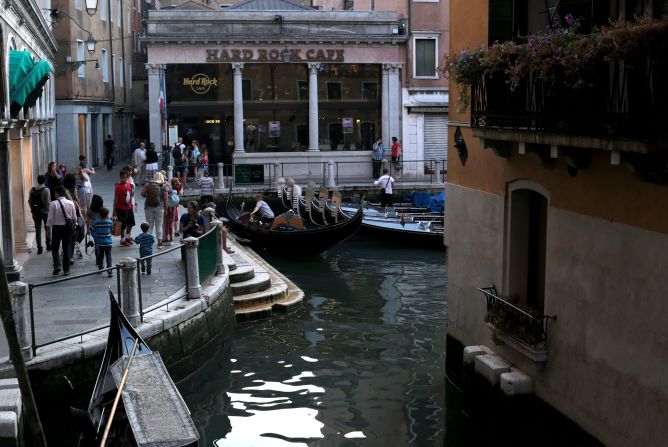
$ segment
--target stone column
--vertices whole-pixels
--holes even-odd
[[[217,251],[217,265],[216,274],[221,275],[225,273],[225,269],[223,251],[223,247],[225,246],[224,241],[224,223],[221,221],[215,221],[215,223],[218,227],[219,244],[219,248]]]
[[[188,279],[188,299],[194,299],[201,298],[202,294],[202,288],[200,282],[197,249],[199,242],[199,238],[189,237],[184,240],[186,248],[187,268],[186,274]]]
[[[9,285],[12,308],[13,308],[16,329],[19,343],[24,360],[29,361],[32,357],[32,340],[30,328],[30,311],[28,291],[28,284],[21,282],[12,282]]]
[[[12,210],[13,227],[15,250],[18,252],[28,252],[29,248],[26,241],[26,201],[24,192],[23,177],[23,154],[24,138],[29,139],[29,130],[26,136],[23,128],[10,129],[10,149],[11,155],[10,168],[15,175],[12,176],[10,187],[10,193],[13,199]]]
[[[11,163],[12,159],[10,147],[10,129],[5,129],[0,135],[0,221],[2,228],[2,247],[6,271],[8,281],[17,281],[21,279],[22,269],[15,259],[14,232],[12,214],[10,210],[12,210],[13,203],[11,191],[12,175]]]
[[[382,141],[391,148],[391,137],[396,136],[402,144],[402,153],[405,148],[403,145],[402,132],[400,121],[401,105],[400,72],[401,65],[396,64],[386,64],[389,66],[388,71],[388,111],[389,133],[387,141]]]
[[[330,187],[335,187],[336,185],[334,171],[334,164],[335,164],[333,160],[329,160],[327,166],[327,186]]]
[[[167,181],[171,183],[171,181],[173,177],[173,166],[169,165],[167,167]]]
[[[146,64],[148,75],[148,80],[149,96],[148,100],[149,110],[149,140],[155,143],[157,148],[160,148],[162,143],[162,122],[161,113],[159,105],[160,88],[166,65],[162,64]]]
[[[233,70],[234,114],[234,152],[239,153],[244,153],[244,137],[243,114],[243,85],[242,83],[243,63],[233,63],[232,66]]]
[[[131,257],[127,257],[120,260],[121,284],[121,304],[122,310],[130,323],[135,327],[140,324],[139,299],[137,277],[137,260]]]
[[[220,162],[218,163],[217,164],[217,180],[216,187],[219,189],[223,190],[225,189],[224,168],[224,164]]]
[[[319,151],[319,127],[318,104],[318,71],[320,67],[320,63],[308,63],[309,77],[309,146],[308,151]]]
[[[382,69],[382,82],[381,105],[381,115],[382,141],[385,147],[390,147],[390,129],[388,109],[389,101],[389,64],[383,64]]]

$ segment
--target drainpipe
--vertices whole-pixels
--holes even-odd
[[[409,61],[410,61],[409,57],[410,53],[409,49],[411,44],[410,34],[408,34],[412,32],[411,20],[412,10],[412,0],[407,0],[407,6],[406,35],[408,39],[406,43],[405,50],[405,54],[406,66],[404,72],[406,79],[405,85],[408,87],[412,87],[412,78],[410,75],[410,67],[408,67]]]

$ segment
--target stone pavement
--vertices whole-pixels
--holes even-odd
[[[110,287],[117,294],[116,272],[110,279],[105,273],[66,281],[33,289],[36,341],[40,344],[90,328],[107,324],[109,316],[108,291]],[[180,249],[175,249],[169,253],[153,259],[152,275],[141,274],[141,286],[144,308],[157,303],[172,295],[184,287],[185,283],[184,265],[180,260]],[[82,258],[78,260],[75,252],[75,261],[69,277],[53,276],[51,252],[46,250],[40,255],[36,255],[36,247],[23,264],[23,282],[35,284],[66,278],[74,278],[80,274],[97,271],[94,252],[91,248],[86,255],[82,242]],[[107,209],[113,205],[113,188],[118,179],[121,165],[116,165],[110,173],[103,165],[91,178],[93,193],[101,196]],[[112,266],[125,257],[139,258],[138,246],[124,247],[119,245],[120,239],[115,236],[112,251]],[[138,207],[135,211],[136,226],[132,231],[133,237],[141,232],[139,226],[144,220],[144,200],[139,194],[141,187],[137,186]],[[3,330],[0,336],[0,362],[9,354]],[[154,254],[179,245],[175,239],[175,245],[159,250],[154,245]],[[179,207],[179,215],[186,210]]]

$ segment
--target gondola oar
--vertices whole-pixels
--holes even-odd
[[[115,397],[114,401],[109,417],[100,445],[100,447],[104,447],[114,418],[118,403],[125,385],[128,376],[131,363],[136,351],[137,347],[139,343],[139,339],[135,339],[133,347],[131,352],[128,358],[128,362],[125,369]]]

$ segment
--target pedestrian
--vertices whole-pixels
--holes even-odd
[[[66,191],[64,185],[58,185],[55,189],[55,200],[50,202],[47,220],[47,224],[51,229],[51,242],[53,269],[52,275],[58,275],[61,269],[60,256],[60,249],[62,243],[63,259],[63,275],[69,275],[70,271],[71,259],[70,246],[74,236],[74,231],[68,221],[76,221],[75,203],[66,198]]]
[[[74,171],[76,195],[83,215],[87,215],[88,208],[92,195],[92,185],[89,176],[81,166],[77,166]]]
[[[149,143],[149,147],[146,151],[145,158],[145,169],[146,167],[145,175],[146,175],[145,179],[148,180],[152,179],[155,173],[158,172],[158,155],[155,149],[154,143]]]
[[[141,182],[143,177],[145,166],[146,154],[146,150],[145,143],[141,142],[138,148],[133,151],[132,158],[132,163],[135,170],[136,179],[138,183],[142,184]]]
[[[174,237],[180,237],[179,228],[179,217],[178,208],[180,201],[180,197],[183,193],[183,186],[177,177],[174,177],[171,182],[172,190],[176,192],[179,202],[174,205],[174,192],[170,193],[170,201],[169,206],[174,210],[171,217],[173,226]]]
[[[141,272],[151,276],[152,264],[152,258],[142,259],[142,258],[153,255],[153,245],[156,239],[154,235],[149,232],[150,226],[146,221],[140,225],[142,233],[135,237],[134,242],[139,245],[139,249]]]
[[[161,172],[156,172],[141,192],[142,197],[145,197],[145,206],[144,210],[146,219],[149,225],[149,231],[154,232],[158,242],[158,249],[163,248],[163,240],[162,236],[163,224],[163,220],[167,213],[168,205],[168,191],[169,185],[167,185],[164,177]]]
[[[58,169],[55,161],[51,161],[48,165],[47,172],[45,176],[45,186],[50,189],[50,194],[51,198],[55,198],[55,189],[58,185],[62,185],[63,181],[63,175]]]
[[[133,242],[130,236],[132,227],[135,225],[135,221],[133,209],[134,197],[134,186],[128,180],[127,171],[121,170],[119,182],[115,185],[113,206],[114,212],[114,217],[116,217],[122,222],[121,231],[121,240],[120,245],[128,247]]]
[[[90,225],[97,220],[101,218],[100,212],[103,206],[104,206],[103,199],[101,196],[94,194],[91,199],[90,205],[86,214],[86,220],[88,225]]]
[[[374,185],[380,185],[380,203],[381,207],[392,206],[393,204],[393,193],[392,186],[395,180],[389,174],[387,169],[383,169],[383,175],[374,181]]]
[[[208,232],[211,228],[214,221],[217,221],[217,217],[215,213],[216,204],[212,202],[202,204],[203,209],[202,213],[205,217],[205,231]],[[226,253],[231,254],[235,253],[235,251],[229,247],[228,238],[229,232],[226,226],[224,225],[222,226],[223,244],[223,249]]]
[[[161,170],[165,171],[165,173],[168,169],[168,166],[174,166],[173,158],[172,158],[171,154],[171,150],[170,146],[166,145],[162,145],[161,164]]]
[[[373,178],[375,179],[379,177],[381,172],[382,161],[384,157],[384,148],[381,137],[380,139],[379,137],[375,143],[374,142],[372,154]]]
[[[202,172],[208,172],[209,168],[209,160],[208,149],[206,144],[202,144],[201,150],[200,151],[199,162]]]
[[[74,261],[74,253],[76,249],[79,260],[83,257],[78,245],[83,239],[85,235],[85,229],[86,231],[84,216],[76,185],[76,176],[72,173],[68,173],[64,175],[63,185],[66,191],[66,197],[74,203],[76,216],[77,228],[70,244],[70,261],[72,265]]]
[[[175,174],[175,178],[181,176],[181,182],[184,186],[186,184],[187,176],[187,172],[188,168],[186,158],[186,147],[181,137],[179,137],[176,144],[172,150],[172,156],[174,160]]]
[[[214,187],[214,181],[209,175],[209,171],[204,171],[202,177],[198,181],[200,188],[201,203],[205,204],[213,201]]]
[[[65,163],[61,162],[58,166],[58,169],[63,177],[67,174],[67,168]]]
[[[201,213],[199,213],[199,204],[195,201],[190,201],[187,205],[187,211],[181,217],[179,223],[179,231],[182,235],[183,239],[190,237],[198,237],[203,234],[205,226],[205,220]]]
[[[103,142],[104,150],[105,163],[108,171],[111,171],[114,163],[115,144],[113,139],[111,135],[107,135],[107,139]]]
[[[263,200],[261,194],[256,194],[256,205],[254,209],[250,214],[255,217],[261,222],[266,222],[270,221],[274,218],[274,214],[268,204]]]
[[[39,175],[37,179],[38,185],[31,188],[28,201],[36,232],[37,254],[42,254],[43,250],[41,234],[42,230],[42,226],[44,226],[46,246],[47,251],[51,249],[51,236],[49,232],[49,228],[46,223],[48,217],[49,205],[51,201],[51,196],[50,191],[45,185],[45,175]]]
[[[398,180],[400,172],[402,168],[400,163],[401,153],[401,147],[396,137],[392,136],[391,156],[392,164],[395,176]]]
[[[112,226],[112,222],[109,218],[109,210],[103,206],[99,210],[99,218],[94,221],[91,226],[91,231],[95,244],[95,250],[96,262],[98,270],[103,270],[103,260],[106,260],[106,267],[109,268],[112,266],[112,259],[111,255],[112,247],[112,238],[111,234]],[[108,270],[108,277],[114,276],[112,270]]]
[[[201,171],[199,162],[200,154],[199,144],[198,140],[193,140],[189,159],[189,164],[193,166],[195,180],[198,181],[201,175]]]

